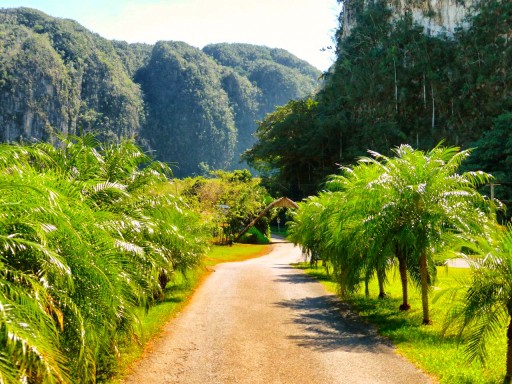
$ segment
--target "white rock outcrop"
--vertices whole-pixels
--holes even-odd
[[[424,27],[425,33],[433,35],[443,34],[452,35],[458,26],[464,26],[465,19],[469,14],[472,8],[479,0],[388,0],[389,6],[393,11],[394,17],[398,18],[407,13],[411,13],[414,22]],[[344,15],[344,25],[343,34],[345,35],[349,33],[355,22],[355,13],[354,4],[362,0],[345,0],[344,6],[345,10]],[[364,0],[365,5],[375,0]]]

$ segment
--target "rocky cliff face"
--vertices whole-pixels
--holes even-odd
[[[142,96],[138,85],[134,83],[124,69],[121,61],[117,56],[111,42],[92,33],[75,22],[50,17],[39,11],[25,8],[4,10],[0,15],[0,141],[37,140],[52,141],[56,134],[79,134],[81,130],[96,130],[100,136],[116,139],[135,135],[141,125],[142,109]]]
[[[388,7],[392,10],[394,17],[399,17],[409,13],[412,17],[414,22],[424,27],[427,34],[437,35],[444,33],[451,36],[458,26],[464,26],[465,18],[470,14],[472,7],[476,5],[480,0],[386,0]],[[345,0],[344,5],[344,25],[343,34],[345,35],[349,33],[355,22],[355,16],[359,8],[367,4],[379,0]]]

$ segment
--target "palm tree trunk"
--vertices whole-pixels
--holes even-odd
[[[432,324],[429,315],[428,289],[429,288],[428,281],[427,255],[424,253],[420,256],[419,261],[421,284],[422,305],[423,311],[423,324],[428,325]]]
[[[512,381],[512,315],[509,310],[509,312],[510,320],[507,331],[507,349],[506,370],[506,375],[504,381],[505,384],[510,384]]]
[[[408,301],[408,286],[407,267],[407,263],[404,255],[401,250],[396,250],[396,256],[399,262],[399,271],[401,280],[403,301],[399,308],[400,310],[405,311],[409,310],[411,307]]]
[[[379,289],[379,299],[382,299],[386,296],[384,288],[385,276],[385,270],[380,268],[377,270],[377,274]]]

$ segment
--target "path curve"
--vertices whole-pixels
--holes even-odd
[[[262,384],[329,384],[432,383],[432,380],[395,352],[392,346],[372,330],[352,319],[334,296],[326,292],[323,286],[289,264],[300,259],[300,251],[290,243],[273,244],[274,250],[267,256],[242,262],[220,264],[197,291],[191,302],[179,316],[167,325],[160,339],[156,341],[151,351],[134,369],[133,373],[125,380],[126,384],[144,383],[159,384],[229,384],[233,383]]]

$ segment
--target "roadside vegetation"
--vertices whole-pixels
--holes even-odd
[[[253,216],[243,217],[244,208],[250,213],[257,210],[267,197],[248,172],[221,174],[222,186],[229,185],[214,199],[201,199],[186,193],[179,193],[171,182],[173,173],[165,164],[153,161],[131,141],[110,144],[98,142],[93,135],[63,138],[56,146],[44,143],[29,145],[0,145],[0,374],[0,382],[55,383],[88,383],[105,380],[116,371],[122,352],[126,346],[142,342],[145,314],[156,305],[165,301],[180,302],[194,281],[182,280],[182,276],[194,276],[203,268],[204,258],[218,231],[230,234],[228,230],[251,220]],[[231,205],[227,211],[220,213],[214,208],[209,212],[203,209],[209,203]],[[243,252],[226,257],[233,260],[263,251],[240,248]],[[219,255],[207,260],[209,264]],[[229,223],[225,229],[220,223]]]
[[[388,157],[372,152],[372,157],[362,158],[355,166],[342,168],[341,174],[332,176],[327,183],[327,190],[302,202],[289,225],[290,240],[300,245],[312,266],[320,262],[341,296],[354,304],[366,317],[380,325],[382,333],[401,343],[413,344],[412,360],[441,377],[450,377],[445,382],[453,382],[453,373],[445,372],[442,364],[431,363],[430,358],[424,359],[418,356],[430,356],[428,351],[421,347],[426,340],[443,347],[438,352],[442,356],[447,345],[463,345],[459,352],[469,363],[500,359],[500,379],[508,383],[511,377],[512,331],[510,327],[512,302],[512,236],[509,228],[500,226],[495,219],[498,202],[489,200],[476,189],[493,178],[482,172],[458,173],[461,163],[470,153],[454,147],[437,147],[427,153],[403,145],[394,149],[395,157]],[[439,279],[438,267],[453,257],[464,258],[472,267],[471,274],[459,276],[467,278],[452,287],[444,285],[448,279]],[[496,356],[495,339],[504,339],[507,334],[509,347],[501,350],[501,356]],[[372,299],[370,285],[374,280],[377,284],[376,297],[383,303]],[[432,310],[432,296],[442,297],[442,304]],[[479,382],[464,374],[458,376],[462,382]],[[421,297],[417,298],[410,293],[411,287],[416,287]],[[393,296],[389,297],[390,281],[394,281]],[[488,382],[484,369],[479,377]],[[445,352],[454,355],[458,352]]]
[[[260,185],[260,179],[252,177],[251,173],[246,169],[229,172],[218,170],[209,172],[207,176],[190,177],[179,180],[173,180],[174,186],[169,186],[170,189],[174,188],[188,203],[195,211],[200,212],[203,219],[209,223],[209,227],[215,243],[227,244],[232,243],[236,235],[250,223],[273,200],[265,188]],[[253,243],[268,243],[270,236],[270,220],[276,214],[275,210],[257,222],[250,232],[251,236],[245,236],[242,242]]]

